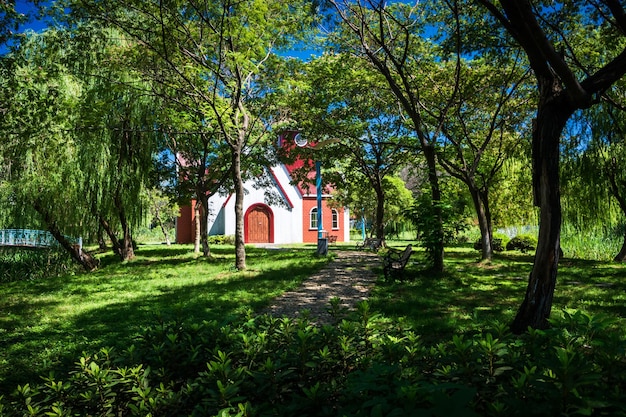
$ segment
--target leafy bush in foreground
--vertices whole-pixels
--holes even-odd
[[[239,323],[222,326],[212,323],[186,325],[173,321],[162,321],[146,332],[136,345],[118,355],[106,350],[81,358],[72,372],[64,377],[49,376],[37,385],[20,386],[14,394],[0,399],[0,414],[8,416],[117,415],[166,416],[176,415],[263,416],[353,416],[368,415],[405,416],[485,416],[626,415],[626,379],[625,342],[614,335],[615,320],[580,313],[568,314],[549,331],[531,331],[522,338],[509,335],[506,326],[496,325],[490,330],[475,334],[455,335],[451,340],[432,346],[424,345],[417,334],[403,326],[372,315],[367,303],[361,303],[357,317],[333,325],[315,326],[306,319],[278,319],[267,316],[242,318]]]

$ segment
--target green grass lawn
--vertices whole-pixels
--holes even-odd
[[[206,320],[229,321],[249,309],[258,310],[283,291],[296,286],[327,261],[314,256],[315,247],[302,245],[276,250],[248,248],[248,270],[240,273],[234,270],[233,246],[212,246],[212,259],[195,257],[190,246],[140,246],[134,261],[119,264],[110,254],[102,255],[102,265],[98,271],[32,281],[19,281],[0,284],[0,393],[21,383],[38,380],[38,376],[52,369],[67,369],[84,352],[95,352],[101,347],[127,348],[145,328],[161,318],[195,322]],[[407,269],[407,280],[393,283],[379,282],[371,297],[372,309],[390,318],[401,320],[428,341],[449,339],[452,333],[477,331],[494,322],[507,323],[511,321],[523,298],[532,262],[532,255],[513,252],[498,253],[490,264],[478,263],[478,252],[466,247],[446,249],[446,272],[438,277],[423,271],[425,261],[422,252],[415,252]],[[590,313],[606,313],[623,319],[626,315],[626,266],[614,263],[565,258],[561,264],[553,308],[554,316],[564,309],[580,309]],[[353,244],[331,246],[331,253],[338,248],[354,248]],[[410,242],[398,241],[391,244],[400,247]]]
[[[445,339],[458,332],[477,331],[492,322],[511,323],[524,297],[528,276],[532,268],[533,254],[524,254],[516,251],[496,253],[492,262],[487,264],[479,262],[479,253],[467,245],[446,249],[446,272],[438,277],[423,271],[426,261],[422,252],[414,253],[406,272],[406,280],[402,282],[380,283],[372,294],[371,300],[372,308],[389,317],[404,320],[427,340]],[[626,265],[607,261],[572,259],[567,257],[561,260],[552,310],[554,317],[564,310],[581,310],[591,314],[603,313],[626,319]],[[403,247],[408,242],[391,242],[394,247]]]
[[[294,287],[325,264],[326,260],[313,256],[315,249],[303,247],[280,250],[247,248],[248,271],[240,272],[234,271],[234,248],[230,246],[213,246],[211,260],[194,256],[191,246],[176,245],[169,248],[161,245],[140,246],[135,260],[121,264],[110,254],[102,255],[102,266],[96,271],[33,281],[19,281],[0,284],[0,393],[27,381],[35,381],[49,370],[67,368],[83,353],[96,351],[101,347],[114,347],[121,349],[128,347],[143,329],[161,317],[182,319],[188,321],[216,320],[224,323],[248,309],[257,309],[267,304],[269,300],[286,290]]]

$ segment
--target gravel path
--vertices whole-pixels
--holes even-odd
[[[377,278],[372,269],[380,265],[380,259],[378,255],[370,252],[344,251],[338,251],[335,259],[331,261],[321,270],[303,282],[299,288],[285,293],[275,299],[268,309],[263,312],[268,313],[278,317],[283,316],[294,318],[300,315],[302,310],[309,310],[309,320],[319,324],[329,323],[333,320],[328,312],[331,298],[338,297],[341,301],[341,306],[352,310],[357,302],[367,299],[370,290]]]

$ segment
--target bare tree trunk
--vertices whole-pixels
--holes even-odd
[[[134,258],[134,250],[131,232],[130,225],[126,216],[122,201],[118,193],[115,199],[115,203],[122,230],[123,236],[119,246],[121,259],[124,261],[130,260]]]
[[[530,328],[547,328],[551,310],[558,269],[560,242],[561,215],[559,165],[560,149],[560,136],[565,125],[572,112],[566,100],[560,99],[553,88],[541,101],[539,105],[536,123],[533,130],[532,158],[533,162],[533,184],[535,204],[540,207],[540,218],[538,242],[532,271],[531,271],[525,297],[511,326],[511,330],[518,335]]]
[[[469,189],[477,216],[481,235],[481,260],[486,261],[491,260],[493,256],[492,237],[492,233],[490,229],[490,221],[487,214],[480,191],[472,184],[467,184]]]
[[[375,226],[376,230],[375,229],[376,238],[384,241],[385,237],[384,226],[384,212],[385,194],[381,183],[380,176],[374,183],[377,201],[375,221],[376,222]]]
[[[194,206],[195,225],[194,248],[194,253],[200,253],[201,231],[201,225],[200,221],[201,215],[201,208],[200,210],[201,205],[199,201],[196,201],[196,204]]]
[[[118,239],[111,225],[100,215],[99,220],[101,226],[106,232],[112,243],[112,250],[122,261],[131,260],[134,256],[134,250],[128,224],[126,223],[123,227],[123,235],[122,240]]]
[[[432,248],[433,272],[443,272],[444,268],[444,238],[443,221],[441,205],[442,194],[439,185],[439,179],[437,173],[437,166],[435,150],[433,146],[423,141],[422,148],[427,163],[428,171],[428,179],[431,191],[432,197],[433,212],[435,219],[435,229],[433,232],[435,237]]]
[[[107,249],[106,242],[103,235],[103,228],[101,224],[99,223],[97,234],[97,238],[99,249],[99,250],[104,252]]]
[[[65,250],[69,253],[71,257],[83,267],[86,271],[90,272],[98,268],[99,261],[88,252],[83,250],[82,245],[77,245],[69,241],[61,232],[55,220],[51,216],[49,212],[45,210],[42,204],[36,201],[33,204],[35,209],[42,217],[48,228],[48,230]]]
[[[110,224],[106,221],[101,214],[99,217],[99,223],[106,233],[111,241],[112,245],[112,250],[117,256],[121,257],[121,245],[117,237]]]
[[[239,149],[233,149],[232,155],[233,173],[233,180],[235,188],[235,218],[236,222],[235,231],[235,256],[236,254],[235,267],[239,270],[246,270],[246,256],[244,236],[244,216],[243,209],[244,191],[243,180],[241,174],[241,153]]]
[[[489,235],[491,241],[493,242],[493,233],[492,218],[490,209],[489,196],[487,185],[483,190],[479,192],[480,198],[482,202],[482,206],[484,210],[487,223],[487,228]]]
[[[198,202],[200,206],[200,209],[198,213],[199,217],[199,221],[196,223],[199,227],[200,245],[201,243],[203,256],[207,257],[210,256],[210,249],[208,241],[208,212],[209,206],[207,193],[203,191],[197,193]]]

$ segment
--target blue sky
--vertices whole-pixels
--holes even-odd
[[[37,9],[31,2],[23,0],[16,0],[16,10],[21,13],[29,15],[36,15]],[[22,27],[21,31],[29,29],[33,30],[38,31],[45,27],[45,23],[34,18]],[[42,3],[45,4],[46,2]]]
[[[37,13],[37,9],[31,2],[23,0],[16,0],[16,9],[18,12],[32,17],[29,21],[20,26],[18,33],[25,32],[23,31],[30,30],[39,31],[46,27],[46,22],[39,20],[35,18]],[[0,55],[1,55],[7,52],[6,46],[2,45],[0,48]],[[43,2],[44,5],[47,2]]]

